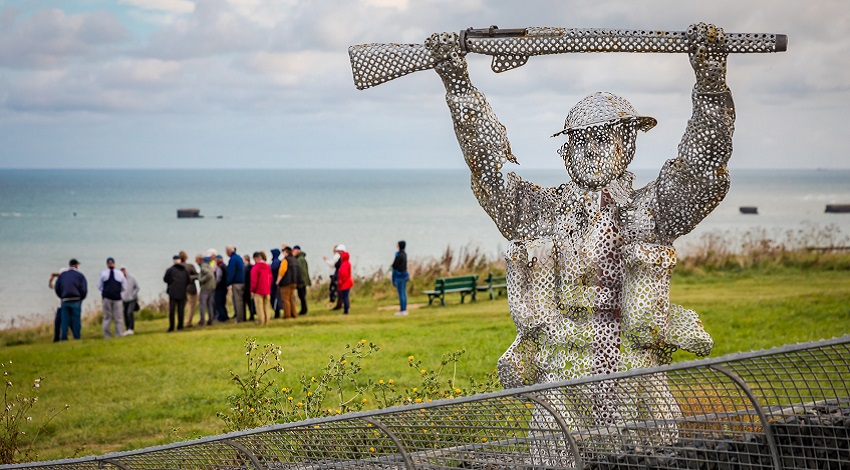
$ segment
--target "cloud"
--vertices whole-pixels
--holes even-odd
[[[31,15],[23,15],[11,9],[3,9],[2,14],[3,27],[0,31],[0,67],[15,69],[46,68],[60,66],[71,60],[96,56],[108,47],[121,43],[130,37],[127,30],[119,23],[113,14],[101,11],[90,13],[69,15],[55,7],[37,11]]]
[[[121,4],[131,5],[140,9],[161,11],[175,13],[189,13],[195,10],[195,5],[193,1],[189,0],[119,0]]]
[[[57,1],[52,9],[20,1],[16,8],[0,6],[0,126],[39,122],[36,132],[62,128],[78,129],[84,142],[85,123],[136,129],[129,122],[152,126],[145,139],[127,131],[128,145],[158,149],[150,136],[165,135],[187,139],[183,147],[202,149],[209,146],[201,128],[207,116],[221,138],[232,133],[235,149],[243,131],[263,154],[267,148],[298,150],[321,146],[330,166],[353,163],[386,166],[405,164],[461,166],[439,79],[432,71],[419,72],[363,92],[354,90],[347,54],[349,45],[374,42],[421,43],[430,33],[496,24],[503,27],[545,26],[683,30],[695,20],[715,22],[730,32],[782,32],[790,35],[789,52],[776,55],[738,55],[730,58],[728,79],[740,111],[735,145],[758,164],[757,151],[773,154],[770,164],[800,165],[803,142],[781,142],[781,137],[816,125],[820,130],[841,121],[850,99],[850,14],[844,0],[814,2],[718,0],[700,3],[664,0],[592,2],[551,0],[527,4],[509,0],[431,1],[387,0],[125,0],[100,11],[96,2],[72,9]],[[641,138],[639,151],[653,155],[640,160],[651,165],[674,152],[690,111],[690,92],[694,78],[685,54],[571,54],[531,58],[526,66],[499,75],[489,71],[489,57],[469,56],[471,75],[506,126],[524,166],[560,165],[553,157],[557,143],[547,137],[561,126],[566,113],[581,97],[600,89],[628,97],[639,111],[659,118],[660,126]],[[850,145],[850,136],[837,132],[818,135],[818,157],[807,164],[825,166]],[[435,153],[424,158],[396,159],[389,156],[406,152]],[[7,150],[25,156],[31,151],[23,145]],[[245,154],[246,165],[253,161],[250,151]],[[181,133],[191,122],[195,131]]]

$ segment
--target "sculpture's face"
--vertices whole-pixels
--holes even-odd
[[[582,187],[593,190],[599,190],[623,174],[634,156],[637,128],[632,122],[620,122],[616,123],[571,130],[567,132],[568,140],[558,152],[564,158],[567,169],[573,180]]]

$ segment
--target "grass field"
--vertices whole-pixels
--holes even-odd
[[[230,371],[243,372],[247,363],[242,341],[253,336],[262,344],[272,342],[282,347],[285,371],[278,384],[294,386],[300,373],[317,374],[332,354],[338,355],[345,344],[365,339],[382,347],[380,351],[363,361],[363,376],[377,379],[394,379],[398,384],[416,386],[418,378],[406,363],[411,354],[428,367],[437,366],[443,353],[466,349],[457,376],[481,376],[493,370],[496,360],[515,338],[505,299],[460,305],[454,297],[448,306],[413,309],[408,317],[393,317],[392,298],[359,295],[355,286],[351,316],[344,317],[317,304],[308,316],[286,321],[277,320],[264,329],[251,324],[221,325],[166,334],[167,320],[137,321],[136,335],[120,339],[104,340],[97,325],[85,326],[83,340],[53,344],[46,328],[28,332],[0,332],[0,361],[13,361],[10,379],[23,386],[39,375],[43,378],[34,423],[50,407],[71,406],[51,423],[38,444],[39,459],[53,459],[131,449],[221,432],[224,424],[214,413],[227,410],[226,396],[236,391],[230,381]],[[716,345],[712,356],[850,334],[850,270],[793,268],[726,270],[677,274],[673,280],[671,300],[699,312]],[[413,296],[410,303],[423,302],[423,297]],[[693,357],[677,353],[676,361]]]

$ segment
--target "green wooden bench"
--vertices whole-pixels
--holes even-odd
[[[472,301],[476,300],[477,285],[478,275],[465,276],[446,278],[440,278],[435,281],[435,285],[433,290],[429,290],[423,291],[423,294],[427,294],[429,298],[429,307],[433,300],[439,297],[442,305],[445,305],[445,294],[450,293],[461,293],[461,303],[464,303],[465,296],[471,294]]]
[[[505,276],[494,276],[491,272],[484,281],[484,284],[477,286],[477,291],[488,291],[490,300],[492,300],[503,293],[501,292],[506,292],[507,285]]]

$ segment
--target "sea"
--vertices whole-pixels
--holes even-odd
[[[50,274],[66,266],[70,258],[77,258],[91,290],[83,311],[98,308],[97,278],[109,256],[138,278],[143,301],[165,294],[163,275],[175,254],[182,250],[193,256],[212,248],[223,254],[226,245],[235,245],[239,253],[266,252],[283,244],[300,245],[307,256],[312,277],[327,276],[329,269],[323,260],[337,243],[347,246],[356,274],[389,271],[398,240],[406,240],[409,258],[439,257],[446,250],[478,250],[488,256],[499,257],[507,244],[470,192],[469,170],[6,170],[0,170],[0,330],[51,320],[58,302],[48,284]],[[734,236],[755,232],[779,236],[790,231],[830,232],[829,242],[849,243],[850,214],[824,213],[826,204],[850,204],[850,170],[732,170],[732,188],[723,203],[691,233],[675,242],[680,252],[697,245],[707,232]],[[555,186],[569,179],[564,169],[525,169],[517,174],[542,186]],[[636,189],[657,177],[657,170],[636,170]],[[203,218],[177,219],[178,208],[198,208]],[[740,214],[740,206],[757,206],[758,215]]]

